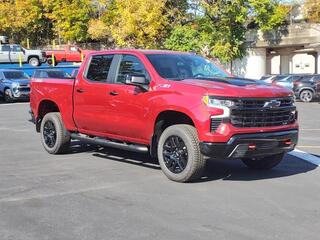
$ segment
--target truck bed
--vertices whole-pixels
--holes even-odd
[[[61,112],[63,121],[68,129],[74,129],[75,127],[72,116],[73,116],[73,93],[74,79],[45,78],[33,78],[31,81],[31,88],[32,94],[30,94],[30,107],[36,118],[41,114],[41,104],[47,104],[51,102],[58,104],[58,108],[63,110]]]

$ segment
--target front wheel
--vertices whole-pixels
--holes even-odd
[[[70,134],[65,128],[62,121],[60,113],[56,112],[52,112],[45,115],[41,123],[40,131],[42,144],[47,152],[51,154],[57,154],[66,152],[70,144]]]
[[[312,91],[310,90],[303,90],[300,94],[300,100],[304,102],[311,102],[313,99],[314,95]]]
[[[4,98],[5,102],[10,103],[12,103],[14,101],[13,98],[12,93],[10,89],[6,89],[4,93]]]
[[[248,167],[252,169],[265,170],[271,169],[278,165],[283,159],[284,153],[279,154],[264,157],[250,158],[246,158],[242,159],[243,163]]]
[[[170,179],[177,182],[188,182],[196,179],[201,177],[204,169],[206,161],[200,151],[198,135],[196,130],[193,126],[182,124],[171,126],[164,130],[164,131],[160,137],[158,144],[158,157],[161,168],[165,175]]]

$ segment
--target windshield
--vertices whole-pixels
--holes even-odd
[[[14,71],[10,72],[3,72],[4,75],[6,79],[29,79],[29,76],[23,72],[18,72],[20,71],[15,72]]]
[[[203,79],[217,77],[229,77],[229,75],[224,71],[207,59],[199,56],[194,55],[182,54],[148,54],[147,57],[158,73],[162,77],[171,80],[196,79]]]

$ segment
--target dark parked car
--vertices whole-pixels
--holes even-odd
[[[319,98],[320,96],[320,75],[308,75],[310,76],[305,76],[302,78],[294,82],[294,85],[293,90],[297,99],[299,99],[304,102],[310,102],[314,100],[315,98]]]
[[[22,71],[20,70],[7,70],[4,69],[0,70],[0,96],[7,102],[12,102],[18,100],[27,100],[29,99],[30,89],[30,81],[29,76]]]
[[[271,75],[262,77],[261,80],[267,83],[273,84],[285,87],[291,90],[292,90],[294,86],[294,82],[298,81],[299,80],[305,76],[309,76],[307,75],[293,74],[289,74],[287,75]]]

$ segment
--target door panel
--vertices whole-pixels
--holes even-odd
[[[147,92],[139,87],[122,84],[112,84],[110,91],[118,93],[109,98],[108,107],[110,110],[110,116],[112,116],[108,120],[110,126],[110,133],[116,135],[134,139],[149,140],[149,134],[146,128],[147,117],[149,116],[150,106],[150,99],[152,94],[151,92]]]
[[[71,46],[68,51],[66,55],[67,61],[76,62],[80,62],[81,60],[81,55],[78,49],[78,47],[72,46]]]
[[[9,57],[10,45],[3,45],[1,46],[0,57],[0,62],[10,62],[9,59]]]
[[[74,119],[77,126],[80,131],[88,133],[103,135],[109,131],[107,122],[108,114],[107,104],[110,97],[109,93],[110,91],[110,84],[107,83],[109,78],[110,68],[112,67],[113,55],[94,55],[91,60],[87,72],[83,74],[78,74],[78,77],[76,81],[74,93]]]
[[[152,92],[144,90],[140,87],[123,84],[127,75],[145,75],[150,83],[150,77],[144,66],[137,56],[129,55],[123,55],[119,63],[118,71],[116,73],[114,77],[114,84],[111,85],[111,92],[108,104],[111,116],[108,120],[109,126],[110,124],[111,134],[117,135],[133,139],[140,139],[146,141],[150,140],[148,134],[146,127],[146,119],[148,115],[150,107],[150,99],[152,96]]]

